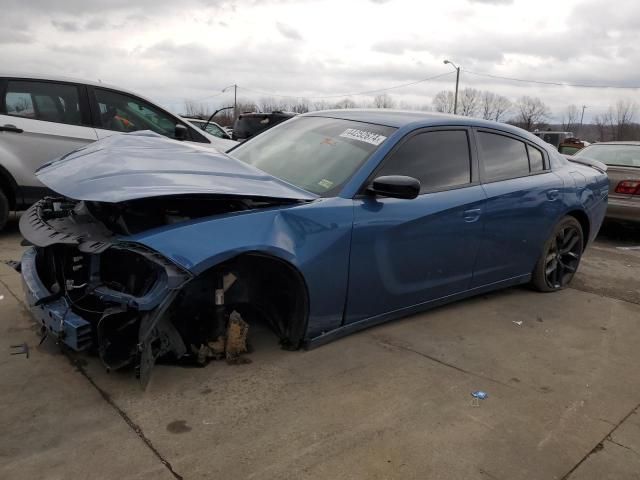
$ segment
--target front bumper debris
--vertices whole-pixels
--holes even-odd
[[[23,287],[29,309],[44,332],[72,350],[96,353],[109,371],[132,366],[144,387],[149,382],[151,370],[160,357],[179,359],[190,356],[200,364],[224,354],[228,362],[241,363],[240,355],[246,351],[247,325],[225,300],[226,291],[234,284],[236,276],[225,268],[215,269],[197,277],[157,252],[141,244],[128,241],[114,234],[95,218],[83,203],[65,199],[49,198],[36,203],[24,214],[20,224],[22,234],[32,246],[24,253],[21,264]],[[244,288],[236,288],[234,305],[246,297]],[[222,347],[221,353],[212,347],[217,341]]]
[[[36,268],[36,249],[31,247],[23,255],[21,265],[23,289],[27,303],[32,314],[38,323],[47,333],[54,336],[70,348],[76,351],[83,351],[92,346],[92,335],[91,324],[70,310],[68,305],[64,298],[56,296],[49,292],[39,279]]]

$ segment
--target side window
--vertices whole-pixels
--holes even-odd
[[[33,81],[8,81],[5,97],[6,114],[25,118],[77,125],[82,125],[78,87],[73,85]]]
[[[404,175],[416,178],[421,182],[421,193],[471,183],[471,167],[468,136],[466,131],[460,130],[452,130],[450,131],[436,131],[417,134],[406,141],[389,157],[385,159],[381,169],[377,172],[375,176],[392,175]]]
[[[123,132],[131,132],[141,130],[150,130],[162,135],[173,138],[175,134],[176,119],[146,102],[128,95],[112,91],[95,88],[95,96],[99,108],[101,128]]]
[[[216,125],[212,124],[208,124],[207,129],[208,133],[220,138],[227,138],[227,136],[225,132],[220,128]]]
[[[536,148],[529,145],[527,145],[527,149],[529,157],[530,172],[539,172],[544,170],[544,158],[542,152]]]
[[[502,135],[484,132],[478,132],[478,144],[481,160],[484,166],[485,181],[492,181],[523,176],[529,175],[529,161],[526,148],[525,143]]]

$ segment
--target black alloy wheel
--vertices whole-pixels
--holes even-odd
[[[539,291],[555,291],[565,288],[571,281],[578,268],[583,251],[584,243],[581,225],[574,217],[565,217],[559,222],[545,246],[544,252],[537,264],[533,274],[532,283]]]

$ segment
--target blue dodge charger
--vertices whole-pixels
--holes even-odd
[[[586,246],[596,236],[606,211],[608,187],[606,167],[596,161],[570,162],[535,136],[513,126],[456,116],[382,110],[340,110],[309,113],[290,119],[224,154],[144,132],[107,138],[51,162],[36,173],[41,181],[57,194],[37,202],[21,217],[20,230],[31,245],[20,262],[27,300],[41,328],[72,349],[95,351],[110,370],[133,365],[145,384],[156,359],[223,355],[231,321],[266,321],[288,349],[317,345],[355,331],[451,301],[526,282],[542,292],[559,291],[571,281]]]

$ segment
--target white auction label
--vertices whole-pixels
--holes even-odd
[[[387,137],[382,135],[357,129],[349,128],[339,135],[341,137],[357,140],[371,144],[377,146],[381,144]]]

